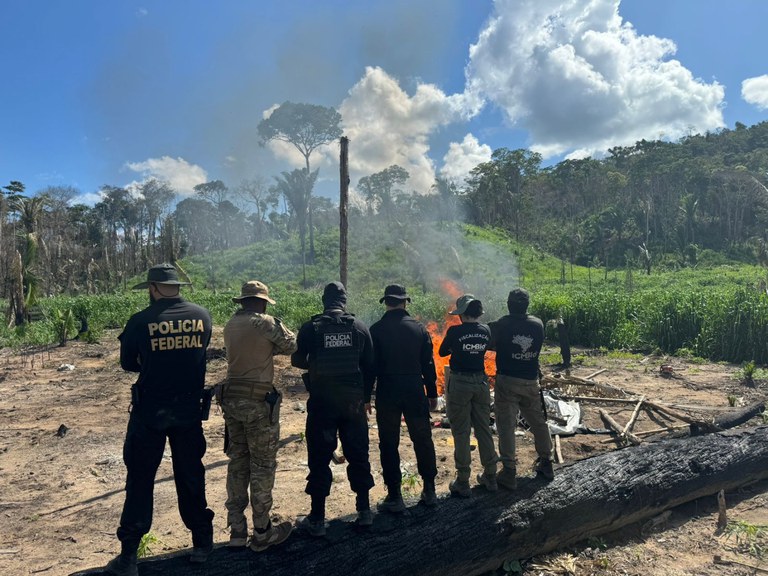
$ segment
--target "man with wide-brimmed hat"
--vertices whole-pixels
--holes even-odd
[[[379,301],[387,306],[383,317],[371,326],[376,358],[376,407],[380,454],[387,497],[379,505],[380,510],[399,513],[406,509],[402,496],[399,446],[402,418],[404,417],[417,459],[417,468],[423,483],[421,502],[430,507],[436,505],[435,480],[437,473],[435,449],[431,434],[430,410],[435,410],[437,406],[436,370],[434,365],[432,340],[426,328],[407,313],[406,306],[411,300],[403,285],[391,284],[385,288],[384,296]]]
[[[552,443],[539,389],[539,358],[544,338],[543,322],[535,316],[527,314],[530,297],[525,289],[517,288],[509,292],[507,303],[509,314],[489,324],[491,331],[491,342],[489,349],[496,350],[496,366],[497,370],[494,402],[499,440],[499,452],[503,467],[497,479],[499,485],[508,489],[516,489],[515,431],[518,413],[522,414],[534,436],[535,447],[538,457],[535,466],[536,473],[549,482],[555,478],[551,459]]]
[[[267,304],[275,304],[266,285],[255,279],[242,285],[241,294],[231,299],[241,306],[224,327],[224,339],[228,364],[227,379],[223,386],[222,404],[228,440],[226,450],[229,461],[227,473],[227,523],[230,528],[229,547],[243,547],[248,545],[252,551],[260,552],[285,541],[292,532],[292,524],[287,521],[272,523],[270,516],[276,467],[276,458],[280,431],[279,420],[282,395],[274,388],[274,354],[292,354],[296,349],[296,337],[279,319],[266,314]],[[249,489],[254,532],[248,544],[248,522],[244,513],[249,503]]]
[[[490,386],[485,373],[485,355],[491,336],[490,327],[478,321],[484,312],[482,302],[469,293],[457,298],[455,309],[449,313],[460,317],[462,323],[449,327],[438,351],[441,357],[450,355],[450,375],[446,382],[446,407],[454,443],[454,459],[457,472],[456,479],[449,484],[451,495],[466,498],[471,496],[469,480],[471,475],[471,458],[470,433],[474,430],[483,471],[477,478],[479,484],[490,491],[497,491],[497,465],[498,459],[490,426]]]
[[[213,547],[213,513],[207,506],[205,494],[205,470],[202,460],[206,447],[201,421],[203,417],[202,399],[206,372],[206,349],[210,341],[212,325],[210,314],[206,309],[182,299],[179,293],[180,287],[190,283],[180,281],[176,270],[171,264],[160,264],[149,269],[146,281],[138,284],[133,289],[148,289],[150,306],[130,317],[120,337],[120,363],[124,370],[140,373],[132,389],[132,405],[124,446],[124,459],[127,471],[125,502],[117,533],[122,549],[121,553],[106,566],[107,574],[132,576],[137,574],[137,552],[142,536],[149,531],[152,519],[154,478],[163,455],[167,438],[170,444],[179,509],[183,522],[192,533],[193,547],[189,560],[195,563],[205,562]]]
[[[369,459],[368,415],[371,411],[370,405],[373,382],[373,343],[367,326],[347,311],[347,292],[342,282],[330,282],[325,286],[322,297],[323,312],[314,316],[300,327],[297,340],[298,349],[292,356],[292,365],[307,370],[306,379],[309,396],[307,407],[306,435],[309,471],[305,492],[311,496],[311,511],[300,523],[312,537],[325,536],[325,502],[330,493],[333,480],[330,464],[339,436],[347,464],[347,474],[352,491],[356,493],[357,524],[363,527],[370,526],[373,521],[369,501],[369,491],[374,485]]]

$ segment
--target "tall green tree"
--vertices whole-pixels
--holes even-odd
[[[360,178],[358,185],[365,197],[369,208],[370,214],[377,211],[386,219],[391,219],[394,215],[395,206],[394,195],[398,188],[404,184],[409,177],[409,173],[403,168],[397,165],[392,165],[382,171]]]
[[[274,110],[271,115],[260,122],[257,128],[262,144],[275,140],[288,143],[295,147],[305,160],[305,167],[307,174],[311,173],[310,157],[314,151],[321,147],[339,139],[343,132],[340,125],[342,119],[340,114],[333,108],[303,103],[294,103],[286,101]],[[315,255],[312,219],[312,203],[311,199],[312,189],[307,191],[308,203],[308,221],[310,240],[309,262],[314,262]],[[307,184],[312,179],[306,178]]]
[[[306,234],[309,206],[310,192],[318,175],[318,171],[310,173],[305,169],[296,169],[290,172],[284,171],[281,176],[275,177],[276,183],[276,189],[286,200],[290,207],[295,218],[299,234],[302,258],[302,265],[303,285],[307,286],[306,275]]]

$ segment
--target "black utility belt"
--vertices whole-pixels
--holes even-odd
[[[485,375],[485,371],[463,371],[451,369],[450,373],[452,374],[468,376]]]

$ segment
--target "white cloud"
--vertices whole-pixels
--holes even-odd
[[[208,181],[208,175],[202,167],[188,162],[182,158],[173,158],[164,156],[160,158],[151,158],[142,162],[126,163],[127,168],[142,175],[144,179],[155,178],[169,183],[178,194],[184,196],[194,195],[194,186]]]
[[[478,164],[490,161],[492,153],[491,147],[485,144],[480,144],[476,137],[471,134],[467,134],[461,143],[451,142],[449,148],[443,159],[443,166],[440,170],[440,175],[444,178],[453,182],[460,186],[462,185],[472,169],[476,167]]]
[[[397,81],[379,67],[368,67],[363,78],[352,88],[340,107],[345,135],[350,138],[350,170],[353,186],[360,177],[375,173],[395,164],[407,170],[410,175],[406,190],[426,193],[434,183],[435,168],[429,156],[429,138],[436,129],[448,123],[467,118],[476,112],[480,103],[477,99],[463,94],[448,96],[433,84],[419,84],[413,96],[409,96],[399,85]]]
[[[103,200],[103,195],[99,192],[95,192],[93,193],[85,193],[77,196],[71,199],[68,203],[71,207],[72,206],[80,204],[92,207]]]
[[[754,105],[762,110],[768,110],[768,75],[761,76],[745,79],[742,83],[741,96],[747,102]]]
[[[618,12],[619,0],[496,0],[494,14],[470,50],[470,62],[466,69],[468,93],[487,98],[502,109],[510,123],[528,129],[532,149],[549,156],[576,151],[575,156],[605,151],[610,146],[631,144],[639,139],[676,138],[692,131],[703,131],[722,127],[723,87],[716,82],[709,84],[695,78],[679,61],[670,59],[677,49],[672,40],[639,35],[629,22],[624,22]]]

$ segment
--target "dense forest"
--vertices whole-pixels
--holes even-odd
[[[564,262],[608,269],[631,266],[650,274],[654,268],[694,267],[704,255],[768,264],[767,236],[768,205],[768,123],[687,137],[677,142],[639,141],[634,146],[611,148],[605,158],[570,160],[544,167],[540,156],[528,150],[495,149],[490,161],[476,166],[464,183],[437,180],[430,190],[408,190],[408,172],[397,165],[350,183],[359,195],[349,212],[353,227],[372,222],[395,226],[458,221],[505,230],[516,239],[558,256]],[[196,186],[194,195],[181,197],[168,183],[151,179],[130,189],[106,185],[99,190],[102,200],[92,207],[71,203],[81,192],[70,187],[51,187],[30,193],[19,180],[3,186],[0,198],[0,296],[10,302],[8,322],[23,323],[29,306],[41,296],[108,292],[124,287],[127,280],[155,263],[244,246],[266,240],[302,240],[298,264],[312,265],[315,257],[315,236],[338,226],[338,208],[332,200],[312,194],[317,171],[311,171],[308,148],[305,168],[231,184],[216,180]]]

